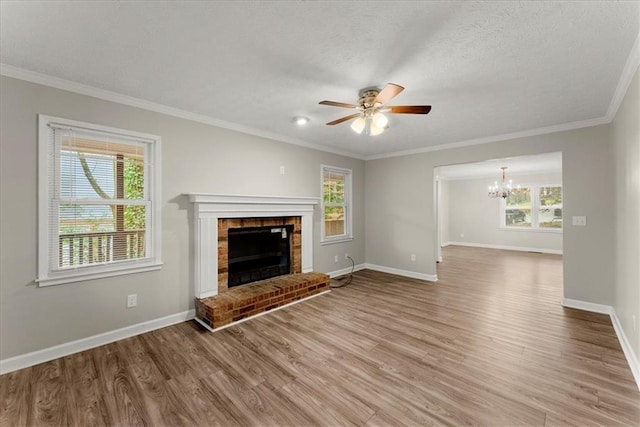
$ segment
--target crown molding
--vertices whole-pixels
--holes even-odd
[[[613,121],[629,86],[640,63],[640,33],[639,33],[630,52],[605,116],[596,118],[505,134],[491,136],[432,146],[367,156],[343,150],[339,150],[274,133],[263,131],[235,123],[225,121],[152,102],[106,90],[39,73],[0,63],[0,75],[27,81],[105,100],[214,126],[281,142],[287,143],[321,151],[367,161],[372,160],[404,156],[502,141],[507,140],[541,135],[607,124]]]
[[[418,154],[442,150],[476,145],[513,139],[540,135],[589,127],[611,123],[613,120],[623,100],[629,86],[640,64],[640,31],[629,54],[616,88],[605,116],[598,118],[539,128],[507,134],[486,137],[416,149],[388,153],[377,155],[365,156],[363,160],[372,160]]]
[[[279,134],[260,130],[239,124],[216,119],[208,116],[191,112],[138,98],[133,97],[60,78],[24,69],[6,64],[0,63],[0,75],[55,88],[112,102],[159,113],[196,122],[260,137],[316,150],[358,159],[364,160],[363,156],[349,151],[336,149],[317,144],[311,143]]]
[[[629,86],[640,64],[640,32],[639,32],[624,67],[605,117],[607,118],[608,122],[612,122],[625,96]]]
[[[363,160],[372,160],[418,154],[448,149],[464,147],[527,137],[547,134],[601,125],[609,123],[606,117],[597,118],[534,129],[506,134],[498,135],[463,141],[420,148],[377,155],[365,156]]]

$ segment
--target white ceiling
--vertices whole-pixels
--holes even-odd
[[[639,30],[640,3],[633,1],[480,2],[356,1],[135,2],[1,1],[0,6],[0,58],[5,70],[28,70],[192,113],[227,127],[286,141],[369,158],[395,152],[408,151],[603,118],[606,114]],[[351,112],[345,109],[317,105],[322,99],[354,103],[361,88],[372,86],[381,87],[390,81],[407,87],[391,104],[399,105],[426,104],[434,106],[430,115],[392,115],[389,129],[377,138],[354,134],[347,123],[331,127],[323,124]],[[293,125],[293,116],[304,115],[312,120],[305,128]]]
[[[507,167],[507,177],[514,176],[554,173],[562,173],[562,153],[556,152],[542,154],[490,160],[481,162],[444,166],[437,169],[436,174],[439,178],[446,180],[489,178],[500,181],[501,175],[501,167]]]

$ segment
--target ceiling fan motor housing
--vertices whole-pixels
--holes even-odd
[[[359,107],[363,110],[366,110],[374,107],[374,101],[380,92],[380,90],[376,88],[368,88],[360,91],[360,97],[358,103]]]

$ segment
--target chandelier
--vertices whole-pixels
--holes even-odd
[[[518,189],[513,189],[512,180],[506,181],[506,171],[507,167],[501,167],[502,171],[502,182],[500,186],[499,186],[497,181],[495,181],[493,186],[489,186],[488,196],[491,198],[501,198],[505,199],[513,193],[518,191]]]

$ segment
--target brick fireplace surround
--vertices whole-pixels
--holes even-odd
[[[301,273],[301,217],[253,218],[242,218],[218,219],[218,294],[228,290],[228,232],[229,228],[240,228],[255,227],[272,226],[276,227],[288,225],[293,225],[293,232],[291,236],[291,273]]]
[[[194,277],[196,320],[211,330],[226,326],[233,322],[274,309],[299,300],[329,291],[329,275],[312,272],[313,227],[312,214],[318,199],[309,198],[189,194],[189,200],[194,203],[194,232],[193,236],[195,253]],[[291,238],[291,274],[246,284],[229,289],[227,285],[228,273],[228,228],[292,225],[293,231]]]

